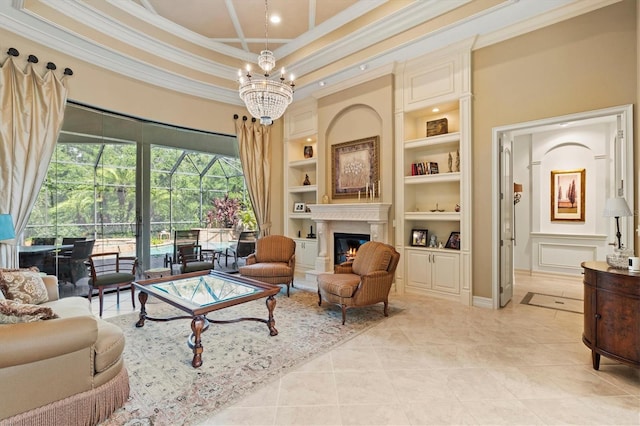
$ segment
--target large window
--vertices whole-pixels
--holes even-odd
[[[84,237],[96,240],[94,252],[115,251],[140,257],[141,269],[160,266],[165,254],[172,252],[171,238],[175,230],[199,228],[206,229],[217,225],[208,221],[213,199],[228,196],[239,200],[246,208],[249,204],[242,169],[237,153],[236,136],[214,134],[164,125],[122,116],[70,103],[66,109],[62,131],[44,183],[24,234],[24,244],[35,242],[35,238],[55,238],[59,244],[64,237]]]

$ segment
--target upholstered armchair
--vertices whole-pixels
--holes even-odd
[[[400,255],[392,246],[379,242],[368,242],[359,247],[355,259],[335,266],[334,274],[321,274],[317,276],[319,303],[320,307],[323,300],[339,305],[342,310],[342,324],[344,325],[348,308],[372,305],[380,302],[384,303],[384,316],[388,316],[388,297],[394,277],[395,271],[399,261]]]
[[[256,242],[256,250],[246,258],[245,266],[240,267],[239,271],[241,275],[271,284],[287,284],[287,297],[290,293],[290,286],[293,286],[295,263],[295,254],[296,244],[294,240],[285,236],[279,235],[271,235],[260,238]]]

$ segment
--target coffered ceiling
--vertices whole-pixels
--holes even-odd
[[[452,44],[465,41],[478,48],[614,3],[619,0],[267,0],[268,15],[279,15],[280,24],[269,23],[265,28],[265,0],[0,0],[0,27],[64,53],[146,82],[200,97],[240,105],[237,89],[237,72],[249,62],[256,69],[257,53],[267,47],[275,53],[278,68],[283,67],[296,76],[296,100],[332,90],[375,75],[377,69],[388,73],[396,61],[403,61]]]

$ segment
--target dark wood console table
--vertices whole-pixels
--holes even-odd
[[[581,264],[584,269],[584,329],[582,341],[591,349],[593,368],[598,370],[601,355],[631,366],[640,367],[640,274],[609,267],[606,262],[589,261]]]

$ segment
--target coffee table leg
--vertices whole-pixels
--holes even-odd
[[[140,314],[138,322],[136,323],[136,327],[143,327],[144,325],[145,320],[146,316],[146,303],[148,298],[148,294],[144,291],[140,291],[138,296],[141,306]]]
[[[276,304],[276,300],[273,296],[269,296],[266,300],[266,304],[269,314],[269,316],[267,324],[270,331],[270,336],[274,336],[278,334],[278,332],[276,328],[275,327],[275,321],[273,317],[273,312],[275,308]]]
[[[202,365],[202,357],[203,347],[201,343],[201,335],[206,323],[204,316],[195,316],[192,321],[191,326],[193,338],[193,355],[192,365],[195,369]]]

